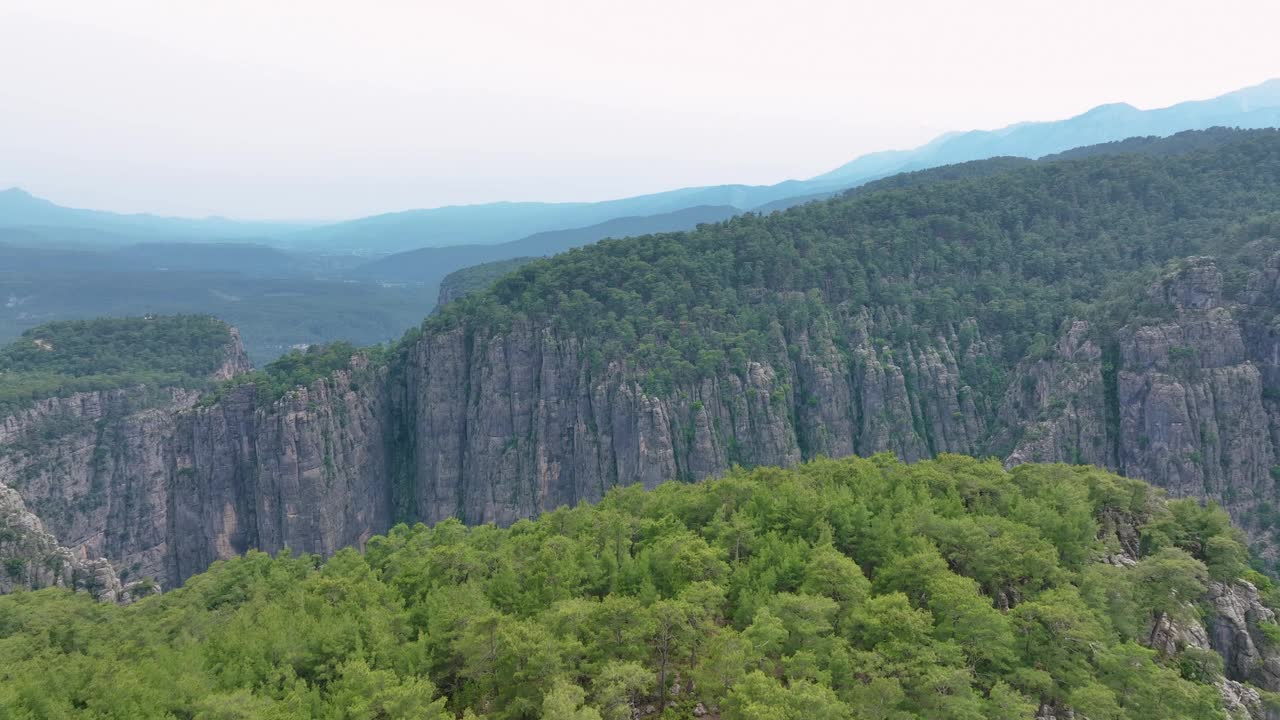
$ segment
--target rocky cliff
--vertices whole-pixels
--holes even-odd
[[[639,482],[650,487],[671,478],[698,479],[724,471],[734,463],[791,465],[815,455],[868,454],[888,449],[910,460],[941,452],[974,452],[980,448],[984,410],[962,375],[987,349],[971,323],[929,340],[891,346],[884,338],[895,318],[844,307],[835,321],[775,330],[773,356],[747,360],[736,372],[659,393],[646,389],[648,370],[617,361],[597,367],[579,338],[527,322],[493,333],[464,327],[423,337],[395,367],[369,368],[358,358],[351,368],[266,404],[252,383],[231,388],[212,407],[196,406],[194,392],[141,388],[55,397],[0,422],[0,481],[16,490],[57,541],[85,558],[108,558],[126,581],[146,576],[173,586],[217,560],[253,548],[330,553],[388,529],[395,519],[435,522],[448,517],[505,524],[563,504],[597,500],[612,486]],[[244,370],[233,348],[223,375]]]
[[[123,588],[110,563],[104,559],[87,559],[58,544],[58,540],[46,531],[40,519],[27,510],[20,495],[10,488],[0,485],[0,593],[10,592],[16,588],[65,587],[88,592],[97,598],[110,602],[118,601],[123,596]]]
[[[236,388],[215,405],[177,413],[171,463],[164,478],[168,545],[156,573],[178,582],[206,568],[211,562],[256,548],[275,553],[285,548],[328,555],[348,546],[360,547],[369,536],[392,526],[391,448],[385,370],[370,368],[358,357],[350,367],[263,407],[252,384]]]
[[[1274,467],[1280,435],[1280,339],[1272,321],[1280,301],[1280,256],[1275,256],[1230,297],[1214,261],[1194,257],[1153,285],[1136,320],[1111,329],[1080,319],[1067,322],[1057,342],[1002,377],[989,371],[1000,346],[969,321],[929,337],[895,335],[905,322],[895,311],[843,305],[800,322],[773,322],[766,351],[741,359],[732,369],[695,382],[657,382],[652,369],[618,358],[603,361],[583,339],[554,326],[522,319],[505,326],[461,325],[426,333],[386,365],[371,367],[358,356],[350,368],[268,402],[251,383],[232,387],[212,406],[198,405],[191,391],[138,388],[49,399],[0,421],[0,482],[15,491],[57,544],[82,559],[108,558],[126,583],[147,576],[171,587],[215,561],[254,548],[328,554],[387,530],[396,521],[508,523],[565,504],[597,500],[613,485],[701,479],[734,465],[791,465],[807,458],[890,451],[909,461],[944,452],[1006,456],[1009,462],[1052,461],[1093,463],[1167,487],[1172,494],[1219,500],[1267,553],[1272,545]],[[222,374],[235,375],[247,367],[231,347]],[[63,575],[26,584],[69,583]]]
[[[0,489],[11,495],[10,506],[29,510],[30,517],[19,524],[42,530],[48,538],[79,559],[109,559],[123,581],[151,578],[171,587],[215,561],[255,547],[276,552],[286,547],[327,554],[363,542],[372,532],[390,527],[391,514],[385,398],[379,373],[357,361],[352,368],[300,389],[263,408],[252,385],[236,386],[214,407],[195,407],[196,392],[147,388],[87,393],[47,400],[0,423]],[[72,584],[64,577],[31,577],[24,585]],[[370,380],[365,392],[357,392],[357,378]]]
[[[585,354],[580,339],[522,321],[499,334],[463,327],[428,337],[417,343],[407,369],[407,423],[413,430],[411,483],[416,517],[431,522],[455,515],[467,522],[507,522],[564,504],[596,500],[612,486],[639,482],[650,487],[671,478],[694,480],[723,472],[733,464],[787,466],[817,455],[836,456],[892,451],[909,461],[940,452],[976,452],[984,430],[979,398],[964,380],[964,369],[987,351],[974,326],[956,327],[926,343],[907,342],[893,348],[880,339],[890,321],[862,309],[844,310],[837,321],[788,329],[776,325],[773,356],[746,360],[738,370],[660,393],[647,390],[647,371],[618,360],[597,368]]]
[[[84,393],[45,400],[0,422],[0,482],[20,494],[28,509],[40,518],[44,529],[80,558],[109,558],[124,580],[145,576],[172,579],[160,571],[169,535],[166,519],[166,479],[173,463],[174,413],[192,404],[195,394],[189,391],[142,388]]]
[[[1268,553],[1273,552],[1275,485],[1277,478],[1277,399],[1280,395],[1280,336],[1273,325],[1279,308],[1276,279],[1280,274],[1280,255],[1273,255],[1249,279],[1245,290],[1235,298],[1225,297],[1223,276],[1211,258],[1190,258],[1149,288],[1147,309],[1155,317],[1129,323],[1110,331],[1081,320],[1070,322],[1049,355],[1022,363],[1004,398],[993,448],[1008,448],[1009,463],[1066,461],[1095,464],[1166,487],[1172,495],[1209,498],[1224,506]]]

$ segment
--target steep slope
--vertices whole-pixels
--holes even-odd
[[[1148,298],[1153,317],[1131,318],[1120,328],[1094,327],[1082,319],[1072,322],[1049,354],[1021,367],[1003,404],[1001,433],[994,446],[1010,446],[1010,462],[1058,460],[1093,463],[1136,477],[1152,479],[1176,496],[1209,497],[1225,507],[1273,557],[1277,539],[1273,508],[1280,446],[1276,442],[1277,358],[1280,346],[1273,328],[1280,311],[1275,278],[1280,275],[1280,254],[1274,254],[1248,279],[1246,289],[1235,298],[1224,297],[1222,274],[1210,258],[1191,258],[1151,287]]]
[[[0,349],[0,505],[0,553],[10,570],[0,589],[57,585],[85,589],[104,599],[125,600],[139,585],[120,581],[171,577],[156,570],[156,562],[174,531],[167,523],[165,497],[172,458],[175,413],[192,405],[200,387],[232,378],[250,368],[236,331],[213,318],[195,317],[117,319],[54,323],[35,328],[18,341]]]
[[[870,194],[760,219],[740,218],[698,233],[603,243],[516,272],[486,294],[464,299],[427,323],[407,362],[410,389],[417,397],[416,493],[418,516],[432,521],[456,514],[469,522],[507,522],[564,503],[597,499],[614,483],[653,483],[670,476],[693,479],[720,472],[732,464],[790,464],[807,457],[891,450],[909,460],[940,452],[983,453],[1016,362],[1052,337],[1077,303],[1099,299],[1109,284],[1132,282],[1130,273],[1194,252],[1239,247],[1228,228],[1251,211],[1264,211],[1277,189],[1277,139],[1273,132],[1222,152],[1169,160],[1130,157],[1028,167],[998,176]],[[1159,483],[1175,481],[1168,468],[1152,462],[1141,474]],[[1269,471],[1265,451],[1245,461],[1249,478]]]
[[[0,483],[0,594],[12,592],[16,589],[35,589],[47,587],[62,587],[89,593],[94,599],[109,602],[119,602],[125,592],[111,564],[105,559],[86,560],[67,548],[58,545],[57,539],[46,531],[41,520],[26,508],[19,493]]]

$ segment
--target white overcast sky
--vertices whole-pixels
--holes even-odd
[[[1211,96],[1280,75],[1280,1],[1006,0],[771,0],[305,0],[0,0],[0,187],[16,185],[63,204],[114,210],[259,218],[339,218],[407,208],[503,200],[595,200],[694,185],[734,182],[761,184],[816,175],[868,151],[921,144],[940,132],[1070,116],[1105,102],[1125,101],[1146,109]]]

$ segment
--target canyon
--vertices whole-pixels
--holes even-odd
[[[613,486],[715,477],[736,464],[789,466],[814,457],[891,452],[908,461],[948,452],[1001,457],[1010,465],[1026,462],[1091,463],[1165,487],[1171,495],[1211,499],[1226,508],[1264,555],[1274,556],[1271,510],[1280,424],[1280,339],[1271,321],[1280,307],[1280,253],[1269,257],[1234,298],[1224,294],[1222,273],[1210,257],[1188,257],[1151,285],[1146,294],[1162,318],[1105,332],[1082,319],[1068,320],[1051,350],[1017,365],[1001,393],[982,393],[965,375],[1001,342],[962,322],[927,343],[884,341],[892,310],[837,306],[830,317],[789,333],[779,328],[778,355],[752,358],[740,371],[658,393],[646,392],[644,369],[617,359],[599,370],[584,357],[582,339],[536,322],[520,322],[497,334],[464,327],[425,333],[389,362],[376,365],[357,355],[350,367],[267,403],[252,383],[234,386],[213,404],[198,404],[195,391],[138,387],[50,398],[0,421],[0,512],[6,512],[0,558],[33,557],[5,582],[34,586],[68,584],[112,596],[143,580],[172,588],[213,562],[254,549],[331,554],[404,522],[510,523],[560,506],[597,501]],[[218,376],[228,378],[249,369],[236,336]]]

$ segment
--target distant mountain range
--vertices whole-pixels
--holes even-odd
[[[768,186],[729,185],[689,188],[602,202],[578,203],[508,202],[411,210],[310,227],[292,223],[239,222],[220,218],[193,219],[121,214],[61,207],[15,188],[0,193],[0,229],[23,230],[28,245],[127,244],[145,240],[192,242],[246,239],[295,250],[383,255],[421,248],[437,248],[445,255],[459,254],[458,246],[509,244],[540,233],[573,229],[578,238],[600,234],[591,228],[620,218],[640,228],[653,225],[662,231],[688,229],[694,225],[674,226],[668,220],[681,211],[705,207],[727,208],[737,213],[749,211],[770,212],[899,173],[1000,156],[1038,158],[1078,147],[1113,142],[1137,136],[1166,136],[1182,131],[1218,126],[1252,128],[1280,126],[1280,78],[1207,100],[1186,102],[1160,109],[1142,110],[1126,104],[1107,104],[1062,121],[1021,123],[997,130],[949,133],[915,149],[871,153],[809,180],[792,180]],[[494,248],[479,262],[514,257]],[[571,240],[549,241],[548,252],[555,252]],[[609,236],[628,231],[619,227],[603,230]],[[397,280],[413,274],[408,270],[393,275]],[[695,222],[706,222],[695,212],[690,216]],[[11,231],[4,242],[16,243]],[[543,254],[522,249],[516,254]]]
[[[885,175],[998,156],[1041,157],[1074,148],[1116,141],[1137,136],[1168,136],[1180,131],[1202,129],[1219,126],[1250,129],[1280,126],[1280,79],[1273,79],[1259,85],[1239,90],[1208,100],[1184,102],[1165,108],[1144,111],[1124,103],[1102,105],[1080,115],[1060,121],[1020,123],[996,130],[949,133],[913,150],[883,152],[866,155],[809,181],[814,182],[848,181],[852,185]]]
[[[311,226],[305,223],[263,222],[245,222],[216,217],[204,218],[181,218],[142,214],[125,214],[64,207],[34,196],[18,187],[0,191],[0,228],[21,228],[33,238],[52,244],[88,244],[103,245],[135,243],[143,239],[161,239],[169,241],[212,241],[263,238],[294,232]]]
[[[446,247],[427,247],[391,255],[356,268],[348,274],[353,277],[389,282],[435,284],[454,271],[468,266],[521,257],[534,257],[551,255],[611,237],[615,238],[692,229],[700,224],[718,222],[740,214],[742,210],[730,205],[692,207],[650,216],[616,218],[585,227],[540,232],[512,242],[488,245],[458,245]]]

